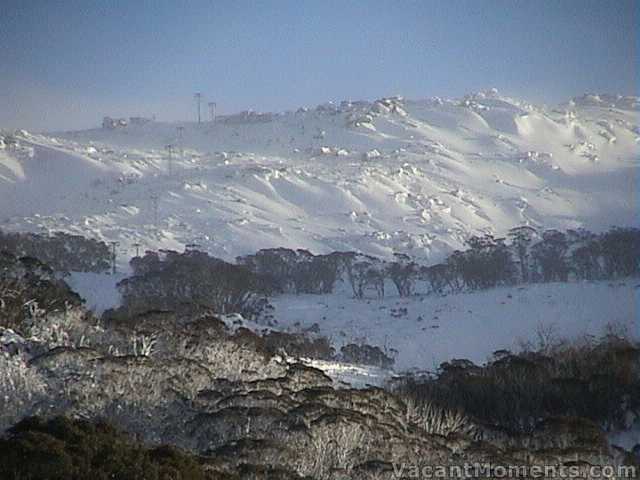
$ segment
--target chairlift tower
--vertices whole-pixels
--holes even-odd
[[[197,116],[198,124],[202,123],[201,122],[201,109],[202,93],[197,92],[199,93],[195,93],[194,97],[195,97],[197,105]]]
[[[173,144],[169,144],[165,146],[165,148],[168,153],[168,170],[169,176],[172,176],[172,163],[173,157],[174,145]]]

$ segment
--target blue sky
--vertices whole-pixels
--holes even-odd
[[[310,1],[234,1],[0,0],[0,127],[41,129],[93,127],[105,115],[157,115],[159,119],[172,120],[193,117],[193,92],[202,91],[206,101],[217,101],[221,112],[284,110],[331,100],[370,99],[398,93],[407,97],[455,96],[490,87],[537,102],[555,103],[586,92],[638,94],[639,0],[574,0]]]

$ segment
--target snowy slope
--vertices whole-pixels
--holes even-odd
[[[220,118],[214,123],[159,123],[43,135],[15,132],[19,146],[10,145],[8,131],[0,134],[0,229],[37,231],[61,230],[120,243],[119,262],[122,271],[136,248],[169,248],[181,250],[191,242],[213,255],[227,259],[268,247],[307,248],[315,253],[354,249],[384,257],[401,250],[428,262],[436,262],[471,235],[482,232],[504,233],[511,227],[525,223],[540,227],[605,229],[612,225],[640,226],[636,193],[639,163],[640,124],[638,98],[587,95],[555,108],[534,106],[490,91],[455,100],[435,99],[416,101],[394,98],[371,102],[346,102],[279,114],[239,114]],[[348,295],[281,297],[273,299],[278,328],[300,331],[318,322],[321,333],[330,337],[336,346],[362,341],[397,351],[398,369],[428,369],[455,356],[482,362],[496,349],[513,348],[519,339],[535,340],[538,329],[573,338],[585,334],[600,335],[608,323],[623,325],[634,335],[640,335],[639,291],[631,281],[625,285],[591,284],[541,285],[454,296],[356,301]],[[119,303],[114,284],[121,276],[75,274],[68,280],[98,312]],[[171,160],[164,146],[176,145]]]
[[[350,343],[377,346],[395,360],[394,371],[435,371],[441,363],[456,358],[467,358],[480,365],[487,361],[495,351],[505,349],[518,352],[526,344],[535,349],[565,340],[578,341],[598,338],[609,333],[626,336],[640,341],[640,280],[634,278],[613,282],[551,283],[499,288],[483,291],[442,296],[432,295],[414,295],[410,297],[398,297],[390,286],[384,299],[370,298],[354,299],[345,285],[332,295],[283,295],[272,297],[274,323],[268,326],[242,320],[240,324],[255,331],[274,330],[321,335],[329,339],[336,351]],[[66,280],[86,301],[86,305],[98,313],[121,304],[115,284],[124,276],[87,273],[73,273]],[[380,384],[390,373],[374,368],[315,360],[311,364],[328,372],[332,377],[362,384]],[[229,326],[237,329],[239,319],[235,315]]]
[[[337,349],[349,343],[374,345],[384,349],[388,355],[395,357],[395,370],[400,371],[413,369],[435,371],[440,364],[453,358],[465,358],[479,364],[486,362],[494,351],[503,349],[518,351],[527,343],[536,348],[540,347],[539,343],[600,337],[608,333],[622,334],[640,340],[640,284],[632,279],[625,282],[610,283],[606,282],[567,284],[540,284],[445,296],[417,296],[402,298],[392,295],[383,299],[357,300],[348,295],[287,295],[272,299],[278,329],[293,331],[306,331],[316,323],[320,334],[329,338]]]
[[[323,105],[318,108],[278,114],[241,114],[219,118],[214,124],[158,123],[46,135],[17,134],[21,148],[0,148],[0,229],[36,231],[63,230],[121,243],[119,260],[123,266],[135,252],[134,246],[180,249],[193,242],[213,255],[228,259],[268,247],[306,248],[318,253],[336,250],[356,249],[383,257],[399,250],[434,261],[461,245],[471,234],[488,231],[504,234],[511,227],[525,223],[547,227],[586,227],[600,230],[613,225],[638,225],[636,190],[639,136],[637,98],[584,96],[555,109],[533,106],[490,91],[455,100],[434,99],[419,101],[398,99]],[[177,146],[171,161],[164,147],[170,143]],[[185,127],[179,140],[178,126]]]

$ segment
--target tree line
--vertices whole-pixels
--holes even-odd
[[[265,297],[270,291],[268,283],[245,267],[229,263],[196,250],[188,250],[182,253],[170,250],[148,251],[141,257],[135,257],[129,262],[134,275],[119,282],[117,286],[122,296],[122,308],[120,313],[140,313],[150,310],[211,311],[221,314],[239,313],[250,319],[261,313],[267,304]]]
[[[614,227],[603,233],[596,234],[585,229],[540,231],[530,226],[521,226],[511,229],[503,239],[487,234],[468,238],[465,250],[454,251],[443,262],[433,265],[422,265],[406,254],[396,253],[390,261],[352,251],[315,255],[307,250],[279,248],[262,249],[254,254],[237,257],[235,264],[211,257],[206,253],[191,249],[181,253],[169,250],[149,251],[130,260],[133,275],[118,284],[125,310],[138,312],[152,309],[205,309],[222,313],[240,313],[250,318],[269,313],[268,296],[279,294],[331,294],[339,282],[345,282],[355,298],[384,297],[386,288],[394,288],[400,296],[406,297],[415,293],[430,294],[446,294],[528,283],[608,280],[638,275],[640,271],[640,229]],[[35,257],[55,271],[107,271],[111,260],[109,249],[105,243],[63,233],[45,236],[28,233],[0,233],[0,250],[9,253],[12,258]]]
[[[251,318],[262,315],[270,308],[266,297],[279,294],[329,294],[334,292],[338,283],[344,281],[356,298],[375,297],[382,298],[390,284],[402,298],[415,294],[447,294],[521,284],[549,282],[588,281],[622,278],[640,274],[640,229],[615,227],[604,233],[596,234],[584,229],[562,231],[556,230],[539,231],[530,226],[520,226],[510,230],[505,238],[499,238],[489,234],[471,237],[466,243],[467,249],[454,251],[441,263],[429,266],[420,264],[406,254],[396,253],[390,261],[352,251],[315,255],[307,250],[280,248],[262,249],[254,254],[237,257],[235,265],[193,250],[182,253],[163,250],[132,259],[131,264],[134,275],[118,284],[126,307],[138,311],[151,308],[202,307],[221,313],[240,313]]]
[[[262,278],[277,293],[308,293],[325,294],[333,292],[337,281],[344,279],[357,299],[370,295],[384,297],[386,284],[391,283],[401,297],[411,296],[420,285],[423,293],[443,294],[486,289],[501,286],[531,283],[605,280],[632,276],[640,274],[640,229],[614,227],[600,235],[584,229],[557,230],[553,229],[541,231],[529,226],[521,226],[511,229],[506,237],[501,238],[488,234],[472,237],[466,241],[467,249],[454,251],[441,263],[428,266],[420,264],[408,255],[398,253],[389,261],[355,252],[335,252],[323,255],[314,255],[306,250],[295,250],[282,248],[264,249],[252,255],[238,257],[236,262]]]
[[[111,267],[112,255],[106,243],[78,235],[74,235],[61,232],[56,232],[50,235],[41,235],[33,233],[17,233],[4,232],[0,230],[0,252],[5,251],[17,257],[31,257],[36,258],[58,272],[80,271],[85,272],[105,272]]]
[[[491,235],[475,236],[467,241],[468,250],[453,252],[444,263],[437,266],[438,275],[444,277],[442,289],[447,288],[453,291],[464,289],[473,290],[492,288],[497,286],[530,283],[606,280],[633,276],[640,273],[640,229],[612,227],[609,231],[599,234],[583,229],[561,231],[552,229],[541,232],[528,225],[510,229],[506,238],[496,238]]]

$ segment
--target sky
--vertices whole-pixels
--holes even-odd
[[[590,91],[638,95],[640,1],[634,0],[388,0],[207,1],[137,0],[0,0],[0,128],[24,128],[37,131],[89,128],[99,125],[103,116],[152,116],[168,121],[194,119],[195,110],[194,92],[202,92],[204,102],[215,101],[221,114],[244,110],[281,111],[346,99],[371,99],[398,94],[408,98],[455,97],[490,88],[537,103],[555,104]]]

